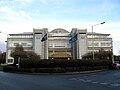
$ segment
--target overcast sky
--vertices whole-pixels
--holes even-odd
[[[114,54],[119,54],[120,46],[120,13],[119,15],[120,9],[120,0],[0,0],[0,31],[2,32],[0,35],[0,42],[5,43],[4,41],[6,40],[7,34],[13,33],[32,32],[33,30],[33,28],[48,28],[49,31],[56,28],[63,28],[69,30],[67,31],[71,31],[72,28],[87,28],[88,32],[92,31],[91,30],[91,26],[102,22],[105,22],[105,24],[96,26],[94,28],[94,32],[106,33],[111,34],[112,39],[113,37]],[[0,47],[1,50],[3,48],[1,47]]]

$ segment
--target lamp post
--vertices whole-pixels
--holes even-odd
[[[106,22],[102,22],[94,25],[92,25],[92,55],[93,61],[95,59],[94,54],[94,36],[93,38],[94,32],[93,31],[93,27],[101,24],[104,24]]]

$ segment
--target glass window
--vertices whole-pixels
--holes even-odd
[[[64,46],[54,46],[57,47],[66,47]]]
[[[8,63],[12,63],[13,61],[13,59],[8,59]]]
[[[32,46],[32,43],[27,43],[27,46]]]
[[[80,34],[80,38],[83,39],[86,37],[86,34]]]
[[[49,44],[49,47],[53,47],[53,44]]]
[[[28,44],[24,43],[21,43],[22,46],[26,46]]]
[[[105,43],[101,43],[101,46],[111,46],[111,43],[107,42],[103,42]]]
[[[14,43],[14,46],[16,46],[20,43]]]

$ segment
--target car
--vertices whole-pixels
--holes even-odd
[[[118,63],[114,63],[113,65],[112,63],[112,68],[115,69],[120,69],[120,64]]]

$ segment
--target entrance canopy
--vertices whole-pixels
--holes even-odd
[[[58,52],[56,53],[51,55],[50,58],[71,58],[71,55],[67,53],[63,52]]]

